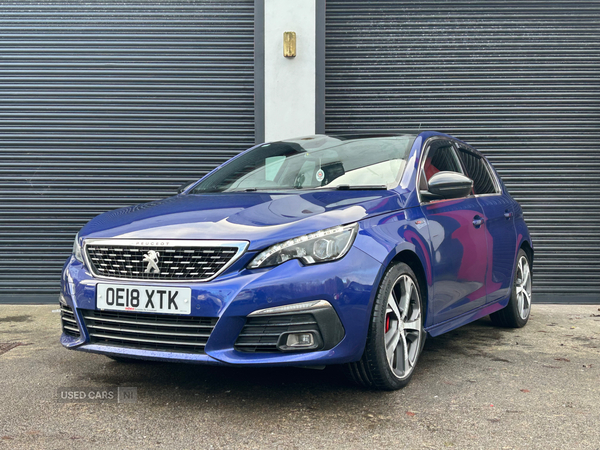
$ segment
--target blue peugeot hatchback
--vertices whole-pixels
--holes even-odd
[[[118,360],[147,359],[225,365],[280,366],[322,366],[341,363],[357,383],[377,389],[399,389],[409,382],[427,336],[437,336],[489,314],[497,326],[524,327],[530,315],[533,247],[523,214],[486,158],[464,142],[437,132],[369,137],[313,136],[258,145],[237,156],[170,198],[101,214],[82,228],[75,240],[73,254],[64,266],[60,298],[63,335],[60,342],[67,348],[103,354]]]

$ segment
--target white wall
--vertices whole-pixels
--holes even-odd
[[[265,58],[264,84],[265,88],[265,140],[270,141],[315,134],[315,26],[316,0],[265,0],[264,34]],[[285,31],[296,31],[297,47],[297,56],[293,58],[283,57],[283,35]]]

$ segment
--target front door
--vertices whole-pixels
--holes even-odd
[[[487,244],[483,210],[476,197],[471,195],[458,199],[424,202],[421,207],[424,215],[428,222],[432,245],[432,261],[434,322],[438,324],[484,305],[486,300]],[[464,173],[455,150],[450,141],[437,139],[432,141],[425,150],[425,158],[422,168],[419,186],[426,189],[426,183],[432,175],[439,171],[452,171]]]

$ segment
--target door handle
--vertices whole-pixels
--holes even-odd
[[[513,214],[511,211],[505,210],[504,215],[504,217],[508,220],[510,220],[512,218]]]
[[[484,220],[481,216],[477,215],[475,215],[473,221],[473,225],[475,228],[479,228],[484,222]]]

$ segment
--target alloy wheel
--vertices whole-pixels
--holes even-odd
[[[401,379],[407,378],[412,372],[419,354],[422,336],[421,304],[418,290],[413,280],[410,276],[403,274],[396,281],[389,295],[386,309],[384,341],[387,361],[395,376]]]
[[[527,258],[521,255],[517,266],[516,281],[517,307],[518,313],[522,319],[527,319],[530,313],[531,305],[531,274],[529,264]]]

